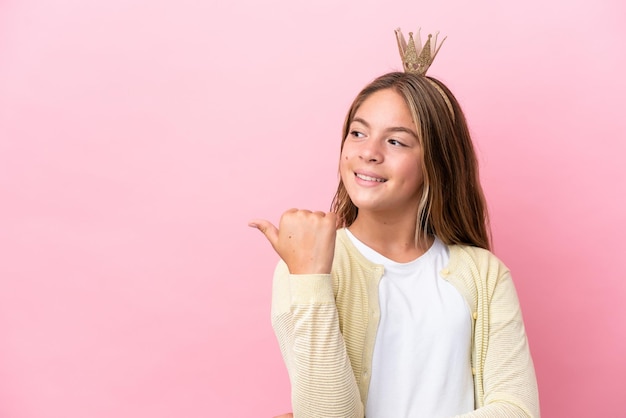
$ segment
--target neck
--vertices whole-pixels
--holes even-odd
[[[384,217],[373,213],[363,213],[359,212],[358,216],[349,228],[350,231],[355,237],[368,246],[389,259],[399,262],[406,262],[414,260],[423,254],[429,249],[435,239],[431,235],[425,240],[420,240],[417,244],[415,239],[416,223],[417,221],[415,217],[412,219],[406,216],[396,217],[390,217],[387,213]]]

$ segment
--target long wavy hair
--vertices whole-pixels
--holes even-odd
[[[416,244],[431,235],[435,235],[446,244],[464,244],[491,249],[491,237],[487,207],[479,178],[478,163],[464,114],[458,102],[447,87],[437,79],[400,72],[394,72],[380,76],[368,85],[357,95],[348,112],[343,127],[341,150],[349,133],[350,124],[362,103],[375,92],[391,88],[403,97],[413,117],[422,149],[423,185],[421,198],[416,216],[417,220],[415,235]],[[349,227],[358,216],[358,209],[351,200],[341,179],[330,209],[337,214],[341,226]]]

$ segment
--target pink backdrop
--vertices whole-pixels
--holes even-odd
[[[321,0],[308,2],[236,0],[231,2],[120,0],[98,1],[0,0],[0,416],[5,418],[204,417],[266,417],[289,410],[288,380],[269,321],[271,274],[277,258],[259,233],[246,227],[247,219],[264,216],[274,221],[289,207],[327,209],[335,187],[340,126],[351,99],[363,85],[381,73],[399,68],[393,28],[440,30],[449,37],[430,72],[448,84],[465,108],[480,154],[483,181],[490,204],[497,254],[511,267],[518,288],[537,370],[544,417],[623,416],[626,368],[625,240],[626,220],[624,83],[626,15],[623,1],[403,1]]]

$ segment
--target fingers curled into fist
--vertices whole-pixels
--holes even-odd
[[[281,217],[278,228],[268,221],[259,219],[251,221],[249,225],[258,229],[263,233],[277,253],[286,263],[291,274],[330,274],[333,259],[337,224],[337,217],[335,213],[297,209],[288,209]]]

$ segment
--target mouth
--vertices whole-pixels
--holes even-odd
[[[355,176],[360,179],[367,181],[378,182],[383,183],[387,181],[387,179],[376,177],[374,177],[358,173],[355,173]]]

